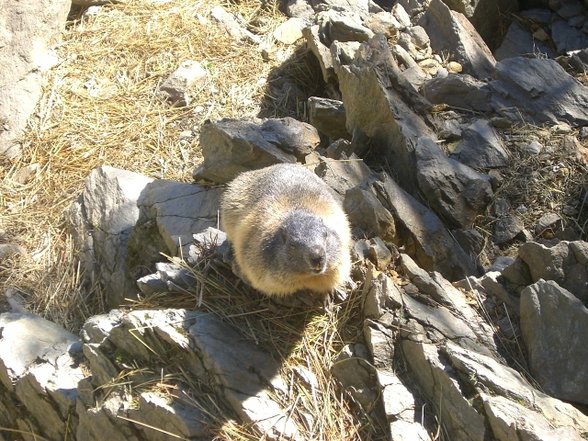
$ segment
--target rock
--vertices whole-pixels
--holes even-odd
[[[420,423],[401,420],[391,422],[390,425],[391,441],[428,441],[430,437],[427,431]]]
[[[4,428],[11,428],[20,419],[27,421],[30,428],[35,428],[36,433],[51,439],[62,439],[69,428],[68,418],[73,412],[77,396],[77,385],[85,376],[75,359],[80,356],[79,338],[53,323],[29,313],[5,313],[0,315],[0,392],[4,404],[12,403],[11,410],[0,411],[0,422]],[[9,390],[11,395],[6,396]]]
[[[392,214],[398,229],[404,233],[401,237],[396,237],[394,243],[399,246],[405,246],[406,253],[412,256],[423,269],[434,271],[438,271],[451,280],[461,279],[467,275],[475,273],[475,265],[450,235],[439,218],[434,213],[403,190],[391,179],[387,175],[383,175],[381,181],[377,181],[372,184],[377,197]]]
[[[452,227],[466,227],[472,225],[477,216],[482,212],[491,200],[493,195],[489,177],[475,171],[466,165],[446,157],[442,150],[432,141],[422,137],[417,143],[416,151],[417,169],[417,178],[420,189],[426,200],[439,216],[445,219]]]
[[[518,11],[518,1],[502,0],[445,0],[444,2],[453,10],[465,15],[479,33],[483,39],[494,47],[502,37],[500,29],[504,26],[503,21],[505,16],[510,13]]]
[[[111,307],[117,306],[126,297],[134,297],[137,292],[134,279],[130,276],[127,262],[129,237],[139,217],[139,209],[137,202],[142,192],[152,179],[135,173],[106,166],[101,166],[93,170],[86,179],[83,194],[68,208],[67,219],[76,249],[80,250],[79,255],[82,273],[86,278],[85,282],[88,286],[101,285]]]
[[[334,141],[341,138],[350,140],[350,136],[345,127],[346,121],[346,116],[345,109],[341,101],[317,97],[310,97],[308,101],[309,121],[319,132],[324,134]]]
[[[530,279],[519,280],[513,270],[502,274],[513,283],[523,285],[526,280],[533,284],[541,279],[554,281],[567,290],[571,292],[583,302],[588,303],[588,267],[583,250],[587,247],[586,242],[579,241],[573,242],[562,241],[550,247],[534,242],[527,242],[519,248],[518,255],[528,272]]]
[[[298,40],[303,37],[302,30],[305,26],[305,22],[302,18],[296,17],[292,17],[280,25],[275,29],[273,34],[275,39],[282,43],[290,45],[294,43]]]
[[[354,15],[348,15],[332,10],[328,10],[317,14],[317,21],[319,24],[320,34],[324,35],[326,45],[330,46],[332,42],[337,41],[343,42],[354,41],[362,42],[366,41],[374,35],[370,29],[364,26],[359,18]]]
[[[248,120],[225,119],[215,122],[207,121],[202,126],[200,136],[200,143],[204,159],[203,165],[194,172],[194,178],[206,179],[218,183],[224,183],[230,181],[241,172],[261,168],[278,163],[294,163],[297,159],[302,160],[318,146],[320,138],[315,128],[308,124],[300,122],[290,117],[280,119]]]
[[[491,110],[490,103],[490,92],[485,83],[467,74],[454,74],[443,77],[436,77],[425,82],[423,86],[423,94],[431,103],[438,104],[446,104],[458,108],[469,109],[482,112],[487,112]]]
[[[318,165],[314,165],[314,172],[322,179],[339,195],[343,198],[348,190],[359,185],[375,175],[365,164],[361,159],[353,157],[348,160],[336,160],[320,157]]]
[[[536,56],[541,55],[545,57],[553,58],[556,54],[547,45],[535,39],[532,33],[515,20],[509,27],[507,33],[503,39],[502,43],[494,53],[495,58],[499,61],[511,57],[525,55],[531,55]]]
[[[367,290],[364,308],[364,313],[367,318],[378,319],[384,315],[387,310],[397,309],[402,306],[402,294],[397,285],[393,282],[391,278],[381,272],[375,279],[372,274],[366,281],[365,289]]]
[[[528,352],[529,364],[533,376],[547,393],[561,399],[588,405],[588,374],[583,367],[588,356],[588,351],[583,337],[588,334],[588,310],[579,299],[553,281],[540,280],[521,291],[521,332]]]
[[[412,26],[410,17],[406,11],[402,4],[397,3],[392,6],[391,10],[391,14],[396,20],[400,24],[400,29],[404,30]]]
[[[391,252],[382,240],[382,239],[377,236],[369,240],[368,256],[376,266],[380,270],[384,270],[391,261],[393,256]]]
[[[129,267],[137,278],[139,269],[152,267],[154,263],[161,260],[161,253],[170,256],[188,256],[190,246],[193,241],[193,234],[201,232],[209,227],[218,226],[218,213],[222,188],[206,188],[196,184],[189,184],[164,180],[157,180],[146,186],[137,202],[140,214],[130,238],[129,247]]]
[[[367,184],[363,184],[347,191],[345,195],[344,204],[344,208],[352,225],[356,228],[360,228],[367,237],[379,236],[386,241],[394,241],[396,238],[396,231],[394,218],[379,200],[376,192],[372,186]]]
[[[286,12],[289,17],[298,17],[304,19],[310,19],[314,18],[315,12],[311,5],[305,0],[288,0],[286,6]]]
[[[451,157],[473,168],[490,168],[503,167],[508,164],[508,154],[501,140],[489,122],[485,120],[479,119],[470,125],[462,130],[463,139],[456,147]]]
[[[342,387],[346,390],[366,409],[370,409],[377,397],[374,389],[374,369],[368,361],[356,356],[350,348],[346,347],[335,360],[330,369],[331,374],[341,383]]]
[[[398,21],[393,15],[388,12],[382,12],[375,14],[370,14],[364,21],[364,25],[374,33],[380,33],[384,35],[389,38],[396,36],[401,25]]]
[[[571,51],[585,49],[588,45],[588,35],[584,32],[572,26],[565,20],[555,20],[551,25],[551,35],[554,43],[559,54],[564,54]]]
[[[215,6],[211,12],[211,17],[235,40],[239,42],[247,42],[253,44],[258,44],[261,42],[261,38],[248,30],[246,28],[235,15],[228,12],[221,6]]]
[[[203,83],[207,75],[207,72],[198,61],[189,60],[181,63],[179,67],[159,86],[158,95],[172,104],[180,106],[187,106],[191,103],[191,98],[189,94],[190,90],[195,88]]]
[[[427,11],[418,23],[428,32],[432,49],[438,53],[446,52],[451,54],[454,59],[463,65],[465,72],[479,79],[484,79],[491,76],[496,62],[491,52],[473,26],[462,13],[450,10],[441,0],[431,0]]]
[[[560,216],[556,213],[546,213],[538,220],[535,226],[535,235],[540,236],[544,235],[548,230],[552,233],[551,235],[553,238],[553,233],[558,230],[561,230],[561,224],[562,220]]]
[[[347,116],[347,128],[349,133],[361,132],[368,137],[373,148],[373,155],[378,157],[378,164],[387,161],[402,186],[412,192],[416,190],[416,180],[414,158],[414,151],[417,139],[421,137],[429,137],[435,140],[435,135],[425,122],[413,109],[424,109],[428,106],[412,86],[404,78],[389,51],[386,41],[382,35],[378,36],[363,44],[358,54],[351,65],[342,65],[337,68],[337,74]]]
[[[588,117],[585,110],[588,105],[588,88],[582,85],[566,72],[556,61],[547,59],[530,59],[519,57],[514,57],[500,61],[496,66],[495,80],[490,82],[490,86],[494,92],[492,99],[492,104],[498,112],[502,112],[517,122],[521,115],[530,122],[539,123],[564,121],[576,125],[583,125],[588,124]],[[517,110],[509,113],[508,108]]]
[[[522,146],[522,150],[529,154],[533,155],[537,155],[538,154],[542,151],[543,147],[543,145],[539,142],[536,140],[534,140],[529,143]]]
[[[142,293],[146,295],[151,295],[156,293],[175,292],[183,290],[187,290],[195,286],[197,281],[194,276],[187,268],[174,264],[163,262],[159,262],[155,264],[157,272],[143,277],[137,280],[137,284]]]
[[[331,51],[321,40],[318,25],[313,25],[303,29],[303,35],[310,50],[315,56],[319,63],[321,70],[323,79],[327,85],[336,83],[336,76],[335,76]]]
[[[43,2],[12,2],[3,6],[0,15],[0,22],[3,23],[0,38],[0,65],[11,67],[0,72],[0,155],[14,160],[21,154],[19,142],[29,118],[35,110],[38,101],[42,95],[44,82],[44,73],[58,61],[50,49],[58,40],[61,33],[64,29],[71,2],[64,0],[48,0]]]
[[[6,259],[26,253],[25,252],[24,248],[17,244],[13,243],[0,243],[0,262],[5,259]]]
[[[517,216],[513,215],[509,215],[499,219],[494,223],[493,234],[494,242],[499,245],[509,242],[514,239],[522,233],[524,229],[524,224]]]

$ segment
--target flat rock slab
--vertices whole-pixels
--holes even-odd
[[[0,11],[0,22],[2,26],[0,37],[0,66],[8,67],[0,70],[0,156],[16,158],[20,153],[19,139],[30,116],[33,112],[42,93],[44,72],[57,62],[55,55],[50,52],[50,47],[57,42],[58,37],[65,27],[66,20],[71,4],[69,0],[47,0],[40,2],[4,2]]]
[[[588,371],[584,368],[588,357],[588,347],[585,343],[585,339],[588,334],[588,310],[579,299],[553,281],[541,280],[521,291],[521,326],[522,334],[529,356],[529,363],[533,376],[541,385],[546,392],[561,399],[588,405]]]
[[[432,0],[427,11],[418,23],[427,31],[430,38],[431,46],[437,53],[449,53],[452,59],[463,65],[465,72],[479,79],[484,79],[492,75],[496,61],[490,50],[471,23],[462,13],[451,10],[442,0]]]
[[[233,179],[241,172],[260,168],[279,163],[293,163],[297,160],[301,161],[319,145],[320,138],[316,129],[309,124],[298,121],[289,117],[278,119],[252,120],[224,119],[216,122],[208,121],[202,125],[200,137],[200,144],[204,158],[203,164],[193,173],[196,179],[204,179],[219,183],[224,183]]]
[[[496,65],[495,80],[490,82],[490,86],[493,90],[492,104],[496,111],[504,113],[514,120],[520,120],[521,112],[526,120],[536,123],[555,123],[563,121],[576,125],[586,125],[588,121],[588,88],[581,84],[564,70],[555,60],[531,58],[514,57],[503,60]]]

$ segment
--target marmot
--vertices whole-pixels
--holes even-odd
[[[299,164],[278,164],[261,169],[242,173],[229,184],[221,202],[221,225],[231,245],[240,274],[252,287],[268,295],[282,296],[306,289],[320,293],[326,293],[339,286],[349,276],[351,235],[348,221],[342,207],[333,194],[331,189],[317,176]]]

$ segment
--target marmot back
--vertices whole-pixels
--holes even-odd
[[[301,165],[293,164],[279,164],[261,169],[242,173],[229,184],[221,203],[221,224],[232,246],[236,262],[242,275],[254,288],[268,295],[287,295],[304,289],[324,293],[336,288],[348,277],[350,269],[350,248],[351,236],[348,222],[341,205],[333,195],[332,191],[321,179]]]

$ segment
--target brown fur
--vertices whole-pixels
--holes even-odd
[[[258,170],[242,173],[230,183],[221,203],[221,225],[231,243],[235,259],[241,274],[254,288],[268,295],[286,295],[305,289],[322,293],[328,292],[340,285],[349,276],[350,266],[349,250],[351,241],[349,225],[345,213],[329,187],[318,177],[301,165],[291,164],[279,164]],[[316,264],[320,257],[315,258],[314,270],[305,270],[305,264],[299,260],[310,260],[309,253],[315,257],[314,250],[325,257],[325,264]],[[297,252],[287,245],[290,237],[303,244]]]

